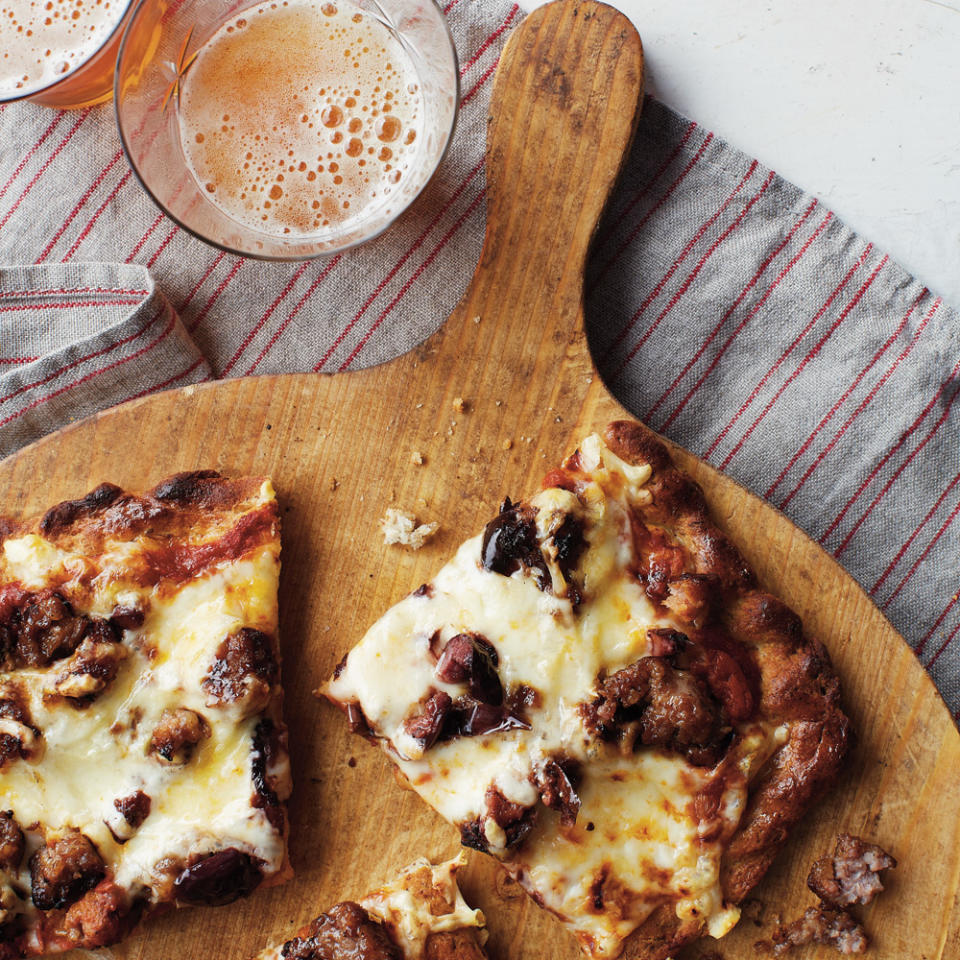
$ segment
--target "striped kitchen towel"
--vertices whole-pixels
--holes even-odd
[[[853,573],[918,652],[956,716],[960,706],[960,316],[875,247],[855,234],[809,195],[660,103],[648,100],[628,169],[599,232],[589,271],[588,330],[597,364],[619,398],[637,415],[783,509]],[[23,103],[0,107],[0,262],[25,265],[0,271],[0,452],[8,453],[65,422],[136,395],[216,377],[305,370],[338,371],[370,365],[400,354],[428,336],[457,303],[473,271],[483,237],[483,142],[491,79],[504,41],[522,13],[505,0],[449,0],[446,8],[460,53],[463,94],[458,131],[449,159],[407,217],[375,242],[324,262],[265,264],[212,251],[160,215],[133,179],[122,154],[109,107],[59,114]]]

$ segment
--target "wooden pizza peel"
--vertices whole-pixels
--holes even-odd
[[[171,472],[209,467],[231,475],[270,474],[279,492],[284,521],[281,603],[283,670],[295,783],[291,808],[294,881],[225,908],[176,911],[147,922],[137,936],[104,954],[131,960],[238,960],[291,935],[298,926],[338,900],[358,897],[419,855],[447,858],[458,850],[458,833],[395,783],[387,760],[349,732],[338,711],[312,695],[341,657],[387,607],[425,580],[494,513],[503,497],[534,493],[543,474],[590,431],[625,413],[602,384],[589,355],[583,321],[583,273],[590,241],[631,141],[642,100],[643,58],[639,37],[627,18],[599,3],[564,0],[536,10],[512,35],[501,61],[493,95],[487,159],[487,235],[480,263],[464,300],[438,333],[408,354],[380,367],[335,375],[291,375],[236,379],[154,395],[122,405],[49,436],[0,463],[0,501],[6,514],[34,514],[59,499],[78,497],[104,480],[143,490]],[[860,741],[837,788],[805,820],[758,891],[766,927],[746,919],[722,942],[707,941],[690,956],[717,948],[725,958],[748,958],[776,914],[790,920],[814,902],[803,881],[813,859],[829,850],[842,829],[881,843],[901,860],[883,895],[862,914],[883,960],[956,960],[960,955],[960,736],[932,682],[907,645],[846,571],[780,513],[691,455],[675,448],[676,458],[704,487],[718,522],[733,536],[767,587],[787,600],[830,649]],[[493,960],[575,960],[579,955],[574,939],[499,873],[492,861],[472,852],[463,881],[468,900],[486,912]],[[384,544],[377,523],[389,505],[441,523],[439,534],[417,553]],[[801,958],[835,956],[812,947]]]

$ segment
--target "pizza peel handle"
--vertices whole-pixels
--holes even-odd
[[[639,35],[626,16],[602,3],[559,0],[533,11],[512,34],[499,63],[491,100],[486,162],[487,193],[487,226],[483,251],[469,291],[443,332],[447,351],[452,328],[480,317],[508,336],[533,323],[545,342],[560,345],[583,337],[583,274],[590,242],[631,144],[642,104],[643,54]],[[519,355],[516,345],[506,342],[499,348],[507,354]],[[468,351],[456,351],[469,367]]]

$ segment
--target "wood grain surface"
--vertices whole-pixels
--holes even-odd
[[[538,10],[514,33],[502,58],[490,111],[487,238],[477,273],[464,301],[438,334],[410,354],[379,368],[331,376],[295,375],[233,380],[156,395],[115,408],[49,437],[0,464],[0,501],[6,514],[33,514],[59,499],[81,495],[104,479],[142,490],[173,471],[211,467],[228,474],[272,474],[285,519],[281,603],[283,666],[295,782],[291,808],[294,881],[225,908],[180,910],[147,922],[135,938],[105,954],[128,959],[246,958],[340,899],[357,897],[417,856],[446,857],[458,848],[458,835],[413,794],[396,787],[387,760],[348,731],[338,712],[311,694],[381,611],[432,575],[463,539],[477,531],[504,497],[533,493],[542,475],[587,433],[624,413],[601,384],[587,351],[582,312],[583,270],[592,234],[631,140],[642,95],[643,58],[638,36],[624,16],[601,4],[563,0]],[[727,958],[749,958],[776,913],[791,919],[814,901],[803,884],[809,865],[845,829],[881,843],[901,860],[884,894],[863,915],[884,960],[957,960],[960,950],[960,737],[926,672],[867,596],[833,560],[775,510],[682,450],[675,455],[703,486],[718,521],[737,541],[766,586],[789,601],[832,652],[859,740],[841,783],[803,823],[759,891],[765,926],[745,920],[722,943],[704,942]],[[491,861],[473,852],[463,878],[467,899],[487,913],[492,960],[575,960],[575,940],[503,877]],[[383,545],[377,522],[391,504],[441,523],[440,533],[419,553]],[[799,957],[831,955],[813,948]]]

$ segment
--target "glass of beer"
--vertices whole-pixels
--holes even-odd
[[[431,0],[141,0],[128,26],[117,63],[115,101],[121,136],[132,168],[154,200],[176,222],[198,237],[226,251],[272,260],[299,260],[336,253],[378,235],[418,197],[442,160],[452,134],[458,102],[457,56],[443,14]]]
[[[132,10],[132,0],[0,0],[0,102],[24,99],[63,109],[90,106],[109,99],[113,91],[114,68],[123,31]]]

